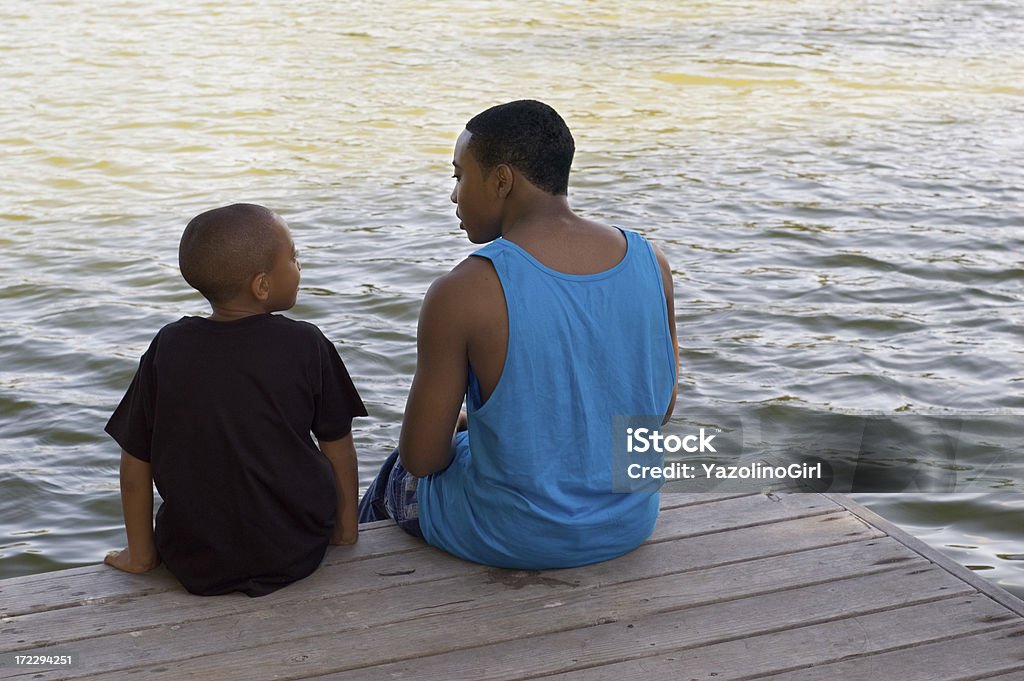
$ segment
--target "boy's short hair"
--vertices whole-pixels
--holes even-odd
[[[196,216],[189,222],[182,235],[179,246],[179,267],[185,281],[212,302],[224,302],[243,290],[252,275],[272,269],[281,234],[276,226],[277,214],[261,205],[239,203],[210,210]]]
[[[575,149],[574,140],[564,120],[552,107],[535,100],[518,100],[492,107],[473,117],[465,126],[471,135],[468,147],[485,173],[502,163],[521,171],[529,181],[546,192],[556,195],[567,195],[569,174]]]

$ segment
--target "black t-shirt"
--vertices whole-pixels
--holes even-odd
[[[337,496],[331,466],[309,435],[330,442],[350,433],[352,418],[368,414],[333,344],[314,325],[266,313],[227,323],[189,316],[164,327],[152,341],[125,396],[105,428],[128,454],[151,463],[154,482],[164,502],[156,515],[156,544],[162,560],[190,592],[208,595],[241,591],[253,596],[269,593],[311,573],[321,562],[335,523]]]

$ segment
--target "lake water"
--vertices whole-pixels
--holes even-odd
[[[470,252],[449,202],[451,148],[466,119],[489,105],[522,97],[542,98],[562,112],[578,140],[570,200],[583,215],[642,231],[661,244],[673,264],[683,369],[678,412],[765,413],[796,435],[826,414],[916,423],[925,415],[956,423],[955,436],[970,445],[932,459],[899,449],[930,440],[910,426],[895,456],[947,474],[945,492],[919,493],[911,486],[857,497],[882,515],[1018,594],[1024,595],[1024,468],[1019,453],[1024,397],[1024,49],[1024,3],[1013,1],[752,0],[620,3],[458,0],[443,5],[399,0],[224,3],[158,0],[104,0],[94,3],[3,1],[0,9],[0,578],[92,563],[124,542],[117,483],[118,449],[101,431],[151,337],[164,323],[207,309],[176,272],[176,244],[187,219],[206,208],[241,200],[269,204],[290,222],[303,266],[303,285],[292,315],[315,322],[337,343],[372,415],[355,427],[364,487],[394,444],[415,359],[414,336],[419,303],[429,283]]]

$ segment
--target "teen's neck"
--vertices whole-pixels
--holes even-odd
[[[539,227],[547,231],[564,226],[572,226],[581,222],[581,218],[572,211],[565,195],[554,195],[536,190],[525,201],[521,201],[504,215],[502,221],[502,236],[514,240],[517,235],[526,235]]]

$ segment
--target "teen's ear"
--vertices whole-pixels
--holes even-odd
[[[270,283],[269,278],[265,272],[256,273],[251,279],[250,284],[250,291],[255,298],[260,301],[264,301],[269,297],[270,291]]]
[[[495,187],[497,198],[504,199],[510,194],[514,183],[514,174],[510,166],[506,164],[500,164],[494,169],[495,183]]]

